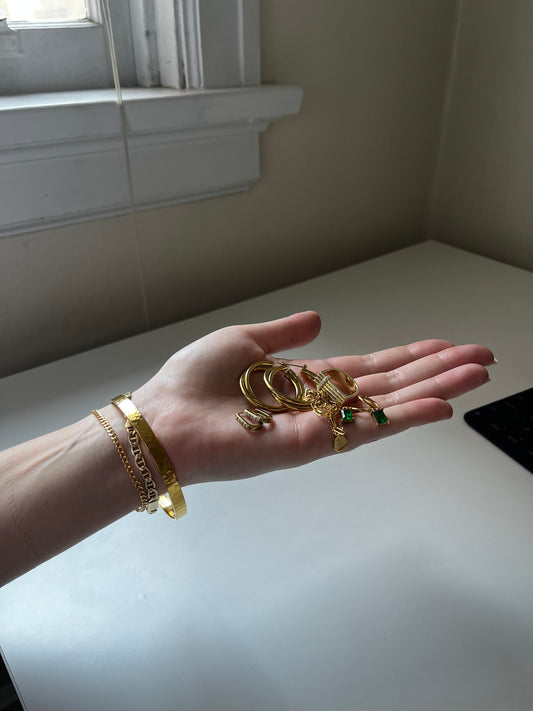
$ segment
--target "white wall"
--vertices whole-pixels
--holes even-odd
[[[523,268],[533,269],[533,3],[529,0],[468,0],[460,3],[460,18],[451,89],[445,121],[434,193],[430,211],[428,236]]]
[[[423,240],[429,187],[434,168],[455,11],[455,0],[264,0],[262,7],[263,80],[304,86],[305,94],[301,115],[278,122],[269,129],[262,139],[262,179],[250,193],[141,213],[139,220],[141,262],[151,327],[171,322]],[[0,352],[0,374],[6,374],[141,331],[144,327],[140,279],[134,254],[134,238],[130,217],[99,221],[0,240],[0,298],[3,347]]]

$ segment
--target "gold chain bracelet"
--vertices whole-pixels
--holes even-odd
[[[97,419],[110,437],[115,447],[119,454],[123,464],[127,472],[139,495],[141,506],[135,510],[138,512],[144,511],[148,505],[148,499],[142,485],[138,480],[132,467],[129,461],[126,453],[117,435],[109,423],[97,409],[93,409],[92,413]]]
[[[156,512],[158,508],[158,494],[156,485],[150,470],[147,465],[142,452],[139,442],[139,437],[134,427],[128,419],[126,422],[126,428],[128,435],[129,443],[131,452],[138,470],[144,481],[148,498],[147,510],[148,514],[152,514]]]

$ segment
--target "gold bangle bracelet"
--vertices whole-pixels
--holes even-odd
[[[141,505],[136,511],[141,512],[147,508],[148,504],[148,499],[142,486],[135,475],[135,473],[129,461],[126,453],[117,435],[109,423],[97,409],[93,409],[92,413],[100,423],[107,433],[112,441],[132,482],[136,489],[140,499]]]
[[[142,415],[130,399],[130,393],[125,393],[114,398],[110,401],[119,408],[125,417],[129,420],[148,449],[165,484],[169,494],[164,494],[159,497],[159,505],[169,517],[176,519],[185,515],[187,511],[185,500],[171,463],[168,457],[151,428]]]

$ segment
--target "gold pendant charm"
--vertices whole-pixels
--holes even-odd
[[[334,449],[338,452],[342,451],[347,444],[348,442],[347,438],[343,435],[338,435],[335,437],[334,444]]]

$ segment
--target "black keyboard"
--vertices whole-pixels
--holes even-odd
[[[13,684],[1,654],[0,652],[0,709],[7,711],[24,711],[24,707],[23,707],[14,685]]]
[[[470,411],[464,415],[465,421],[475,430],[511,457],[517,462],[533,473],[533,387],[526,390]]]

